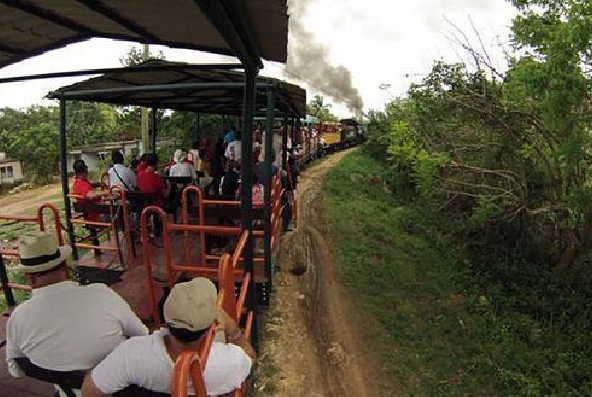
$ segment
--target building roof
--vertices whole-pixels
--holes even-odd
[[[0,8],[0,68],[51,50],[95,37],[100,37],[163,45],[172,47],[207,51],[213,53],[237,56],[247,66],[262,66],[261,58],[272,61],[285,62],[287,57],[287,35],[288,29],[287,0],[250,0],[246,1],[232,0],[143,0],[139,1],[111,0],[46,0],[42,1],[22,0],[1,0]]]
[[[49,98],[55,99],[59,98],[117,104],[160,108],[216,114],[230,114],[237,115],[242,114],[244,77],[244,73],[225,70],[205,70],[192,64],[159,60],[150,60],[135,68],[106,74],[63,87],[48,94]],[[255,113],[264,112],[267,102],[266,89],[272,86],[280,100],[275,102],[278,114],[288,116],[304,116],[306,111],[306,91],[298,86],[276,79],[258,76]],[[139,71],[141,66],[148,67],[147,71]],[[153,69],[160,65],[163,69]],[[150,87],[160,87],[151,91]]]

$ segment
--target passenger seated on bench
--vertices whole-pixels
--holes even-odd
[[[163,310],[166,327],[156,331],[152,335],[133,338],[123,343],[110,354],[86,376],[83,387],[83,397],[100,397],[112,394],[133,384],[155,392],[170,393],[171,379],[173,374],[175,361],[182,352],[189,350],[198,351],[209,328],[217,318],[225,333],[227,343],[213,341],[204,372],[204,378],[207,394],[211,396],[227,395],[242,384],[249,374],[256,355],[251,345],[233,320],[223,311],[217,309],[217,291],[213,283],[205,278],[196,278],[190,281],[176,284],[165,301]]]
[[[46,370],[62,371],[87,370],[92,368],[128,337],[146,335],[148,331],[126,302],[116,293],[104,284],[92,284],[84,287],[68,279],[68,270],[66,262],[70,258],[71,250],[69,246],[58,247],[54,234],[43,232],[32,232],[21,237],[19,243],[19,250],[21,262],[15,269],[26,274],[33,289],[31,299],[20,304],[9,317],[6,329],[6,357],[10,374],[15,377],[25,376],[15,359],[25,358],[35,365]]]
[[[186,153],[181,149],[177,149],[174,154],[174,165],[170,166],[169,175],[171,177],[190,177],[194,182],[196,179],[196,170],[191,162],[186,161]]]
[[[72,187],[72,194],[74,195],[84,197],[81,199],[77,199],[76,202],[78,208],[84,215],[86,220],[94,222],[98,222],[101,214],[100,201],[101,197],[109,195],[109,192],[102,190],[94,190],[95,188],[100,187],[100,183],[91,183],[88,179],[88,169],[84,161],[79,159],[73,163],[73,168],[75,175]]]
[[[221,191],[223,200],[236,200],[236,192],[238,188],[240,179],[240,166],[238,162],[234,161],[230,161],[228,171],[224,175],[221,182]]]
[[[154,196],[155,201],[153,204],[162,207],[164,206],[166,198],[169,193],[169,187],[164,184],[156,169],[158,162],[157,154],[152,153],[147,153],[145,159],[146,169],[139,173],[137,178],[138,188],[142,193],[148,194]]]
[[[124,157],[122,153],[115,149],[112,153],[112,160],[113,166],[108,170],[110,185],[111,187],[116,185],[121,187],[127,191],[132,191],[136,190],[136,174],[129,168],[123,165],[124,161]]]

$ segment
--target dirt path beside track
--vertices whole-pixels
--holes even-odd
[[[61,201],[61,196],[58,200],[53,197],[61,192],[61,184],[51,184],[35,188],[10,195],[5,195],[0,198],[0,210],[2,214],[23,214],[31,209],[39,207],[42,204],[48,201],[56,202],[57,201]]]
[[[305,396],[353,396],[358,397],[392,395],[392,391],[386,392],[377,358],[364,343],[363,328],[369,324],[351,305],[349,296],[338,279],[327,234],[328,228],[321,194],[327,174],[350,150],[333,155],[302,172],[299,185],[299,228],[283,236],[271,305],[262,328],[260,362],[255,389],[257,396],[284,396],[288,397]]]

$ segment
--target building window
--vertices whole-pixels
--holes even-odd
[[[6,168],[8,167],[0,167],[0,178],[5,179],[3,178],[7,178],[7,172]]]
[[[107,157],[107,153],[105,152],[100,152],[99,151],[98,156],[101,161],[104,161]]]
[[[7,177],[9,178],[13,178],[13,167],[11,166],[6,167],[7,169]]]

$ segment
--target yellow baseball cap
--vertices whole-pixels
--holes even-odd
[[[215,286],[208,278],[198,277],[190,281],[176,284],[171,291],[164,304],[164,315],[165,321],[170,327],[184,329],[191,331],[199,331],[207,328],[213,323],[217,316],[217,291]]]

